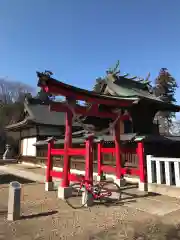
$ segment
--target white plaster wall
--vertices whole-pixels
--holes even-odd
[[[21,141],[23,141],[23,145],[22,154],[24,156],[36,156],[36,146],[33,146],[34,142],[35,144],[37,139],[35,138],[37,137],[32,137],[34,138],[26,138]]]

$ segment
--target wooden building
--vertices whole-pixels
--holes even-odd
[[[30,98],[25,100],[24,105],[24,110],[21,117],[22,120],[18,122],[11,125],[6,126],[6,131],[9,136],[13,137],[16,142],[19,142],[19,151],[18,155],[20,155],[23,157],[36,157],[37,153],[36,148],[33,144],[39,141],[47,139],[49,137],[53,136],[59,139],[64,137],[64,133],[65,115],[61,112],[50,112],[47,102],[42,102],[40,99]],[[81,129],[78,124],[74,124],[73,127],[74,131],[77,131]]]
[[[169,139],[164,141],[164,138],[159,136],[158,123],[153,119],[158,111],[170,111],[174,112],[179,111],[179,106],[172,105],[164,102],[154,95],[150,90],[148,86],[145,82],[127,78],[126,76],[118,76],[113,77],[110,73],[107,78],[98,80],[95,85],[93,91],[81,90],[84,95],[91,93],[90,94],[94,97],[98,98],[98,96],[116,100],[119,100],[132,102],[132,104],[126,107],[120,107],[122,112],[122,116],[120,120],[120,132],[122,145],[123,144],[133,145],[135,138],[141,137],[150,139],[147,144],[148,148],[149,149],[153,149],[153,155],[156,147],[156,139],[159,147],[161,145],[161,153],[164,148],[163,142],[171,144],[173,141]],[[48,137],[54,136],[58,139],[62,139],[59,144],[62,146],[64,137],[65,127],[65,116],[64,112],[50,111],[49,105],[50,107],[53,102],[43,102],[38,99],[26,99],[24,106],[24,110],[21,121],[15,124],[7,126],[6,128],[9,134],[16,133],[19,141],[19,154],[21,154],[23,160],[33,158],[33,161],[44,162],[47,155],[47,144],[43,145]],[[94,116],[83,117],[84,124],[93,124],[98,130],[103,129],[108,127],[111,119],[105,118],[104,119]],[[73,123],[73,130],[74,134],[74,138],[82,139],[84,132],[78,123]],[[99,109],[108,113],[112,111],[112,106],[106,106],[102,104],[99,104]],[[76,95],[79,89],[73,86],[67,85],[68,92],[71,90]],[[114,156],[108,156],[106,159],[111,165],[114,161]],[[84,160],[78,158],[78,161],[75,162],[76,168],[79,160],[80,165],[84,165]],[[37,142],[41,142],[35,148],[34,143]],[[128,156],[134,159],[137,158],[134,156]],[[57,165],[61,165],[59,161],[57,161]],[[54,102],[55,106],[59,102]],[[117,106],[113,109],[117,111]],[[67,87],[64,83],[63,86]],[[113,133],[109,133],[110,136]],[[148,155],[150,153],[148,149]]]

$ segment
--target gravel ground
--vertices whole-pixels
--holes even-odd
[[[44,184],[37,183],[21,179],[17,179],[13,175],[0,175],[1,184],[0,187],[0,239],[13,240],[27,240],[31,239],[38,240],[49,239],[53,240],[60,239],[75,239],[73,240],[89,239],[94,240],[135,239],[143,240],[148,239],[169,239],[180,239],[180,210],[164,216],[165,217],[158,217],[155,215],[149,214],[124,205],[106,207],[102,205],[98,205],[94,206],[90,209],[73,210],[64,202],[57,199],[57,192],[44,192]],[[22,197],[21,199],[22,219],[15,222],[7,222],[6,218],[7,214],[8,182],[16,180],[22,183]],[[43,174],[44,169],[29,168],[29,171],[35,171]],[[165,196],[164,200],[169,201]],[[173,201],[179,201],[174,199]]]
[[[1,185],[0,192],[0,239],[12,240],[28,240],[32,239],[37,240],[49,239],[53,240],[60,239],[98,239],[96,240],[104,239],[112,240],[117,239],[142,239],[180,239],[180,231],[178,231],[179,218],[180,212],[173,213],[162,218],[152,215],[130,208],[123,206],[114,206],[106,207],[102,205],[95,206],[90,209],[74,210],[69,207],[65,202],[57,199],[57,192],[44,192],[44,184],[31,183],[29,184],[22,184],[22,219],[15,222],[6,222],[7,208],[8,188],[8,184]]]

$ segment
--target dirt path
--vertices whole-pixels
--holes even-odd
[[[163,217],[159,217],[125,206],[116,206],[106,207],[102,205],[92,207],[91,209],[73,210],[67,206],[65,202],[57,199],[56,192],[44,192],[44,184],[31,183],[23,185],[22,192],[22,219],[12,223],[6,221],[7,202],[8,192],[8,185],[1,185],[0,192],[0,239],[15,240],[27,240],[31,239],[42,240],[50,239],[54,240],[59,239],[107,239],[111,240],[116,239],[137,239],[140,235],[142,237],[138,239],[178,239],[180,238],[170,238],[169,234],[180,234],[175,229],[175,224],[177,225],[180,221],[178,217],[179,213],[176,213],[176,221],[173,214]]]
[[[8,183],[18,179],[11,175],[1,175],[0,196],[0,239],[13,240],[28,240],[32,239],[37,240],[42,240],[71,239],[76,240],[91,239],[126,240],[137,239],[141,240],[146,239],[158,239],[162,240],[167,239],[180,239],[180,200],[162,196],[144,196],[133,189],[126,190],[123,196],[123,200],[119,205],[107,207],[100,205],[94,205],[91,209],[73,210],[64,202],[57,198],[57,192],[44,192],[44,183],[38,183],[21,179],[22,187],[22,197],[21,201],[22,219],[15,222],[6,222],[7,211],[8,189]],[[44,169],[28,168],[28,173],[32,172],[38,175],[44,173]],[[18,166],[15,166],[18,173]]]

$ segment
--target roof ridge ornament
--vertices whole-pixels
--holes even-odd
[[[43,74],[49,76],[47,77],[51,77],[53,74],[54,73],[48,70],[45,70]]]
[[[106,71],[107,74],[112,74],[112,75],[116,75],[120,73],[119,65],[120,66],[120,61],[118,60],[114,68],[110,68]],[[119,69],[119,70],[118,69]]]

